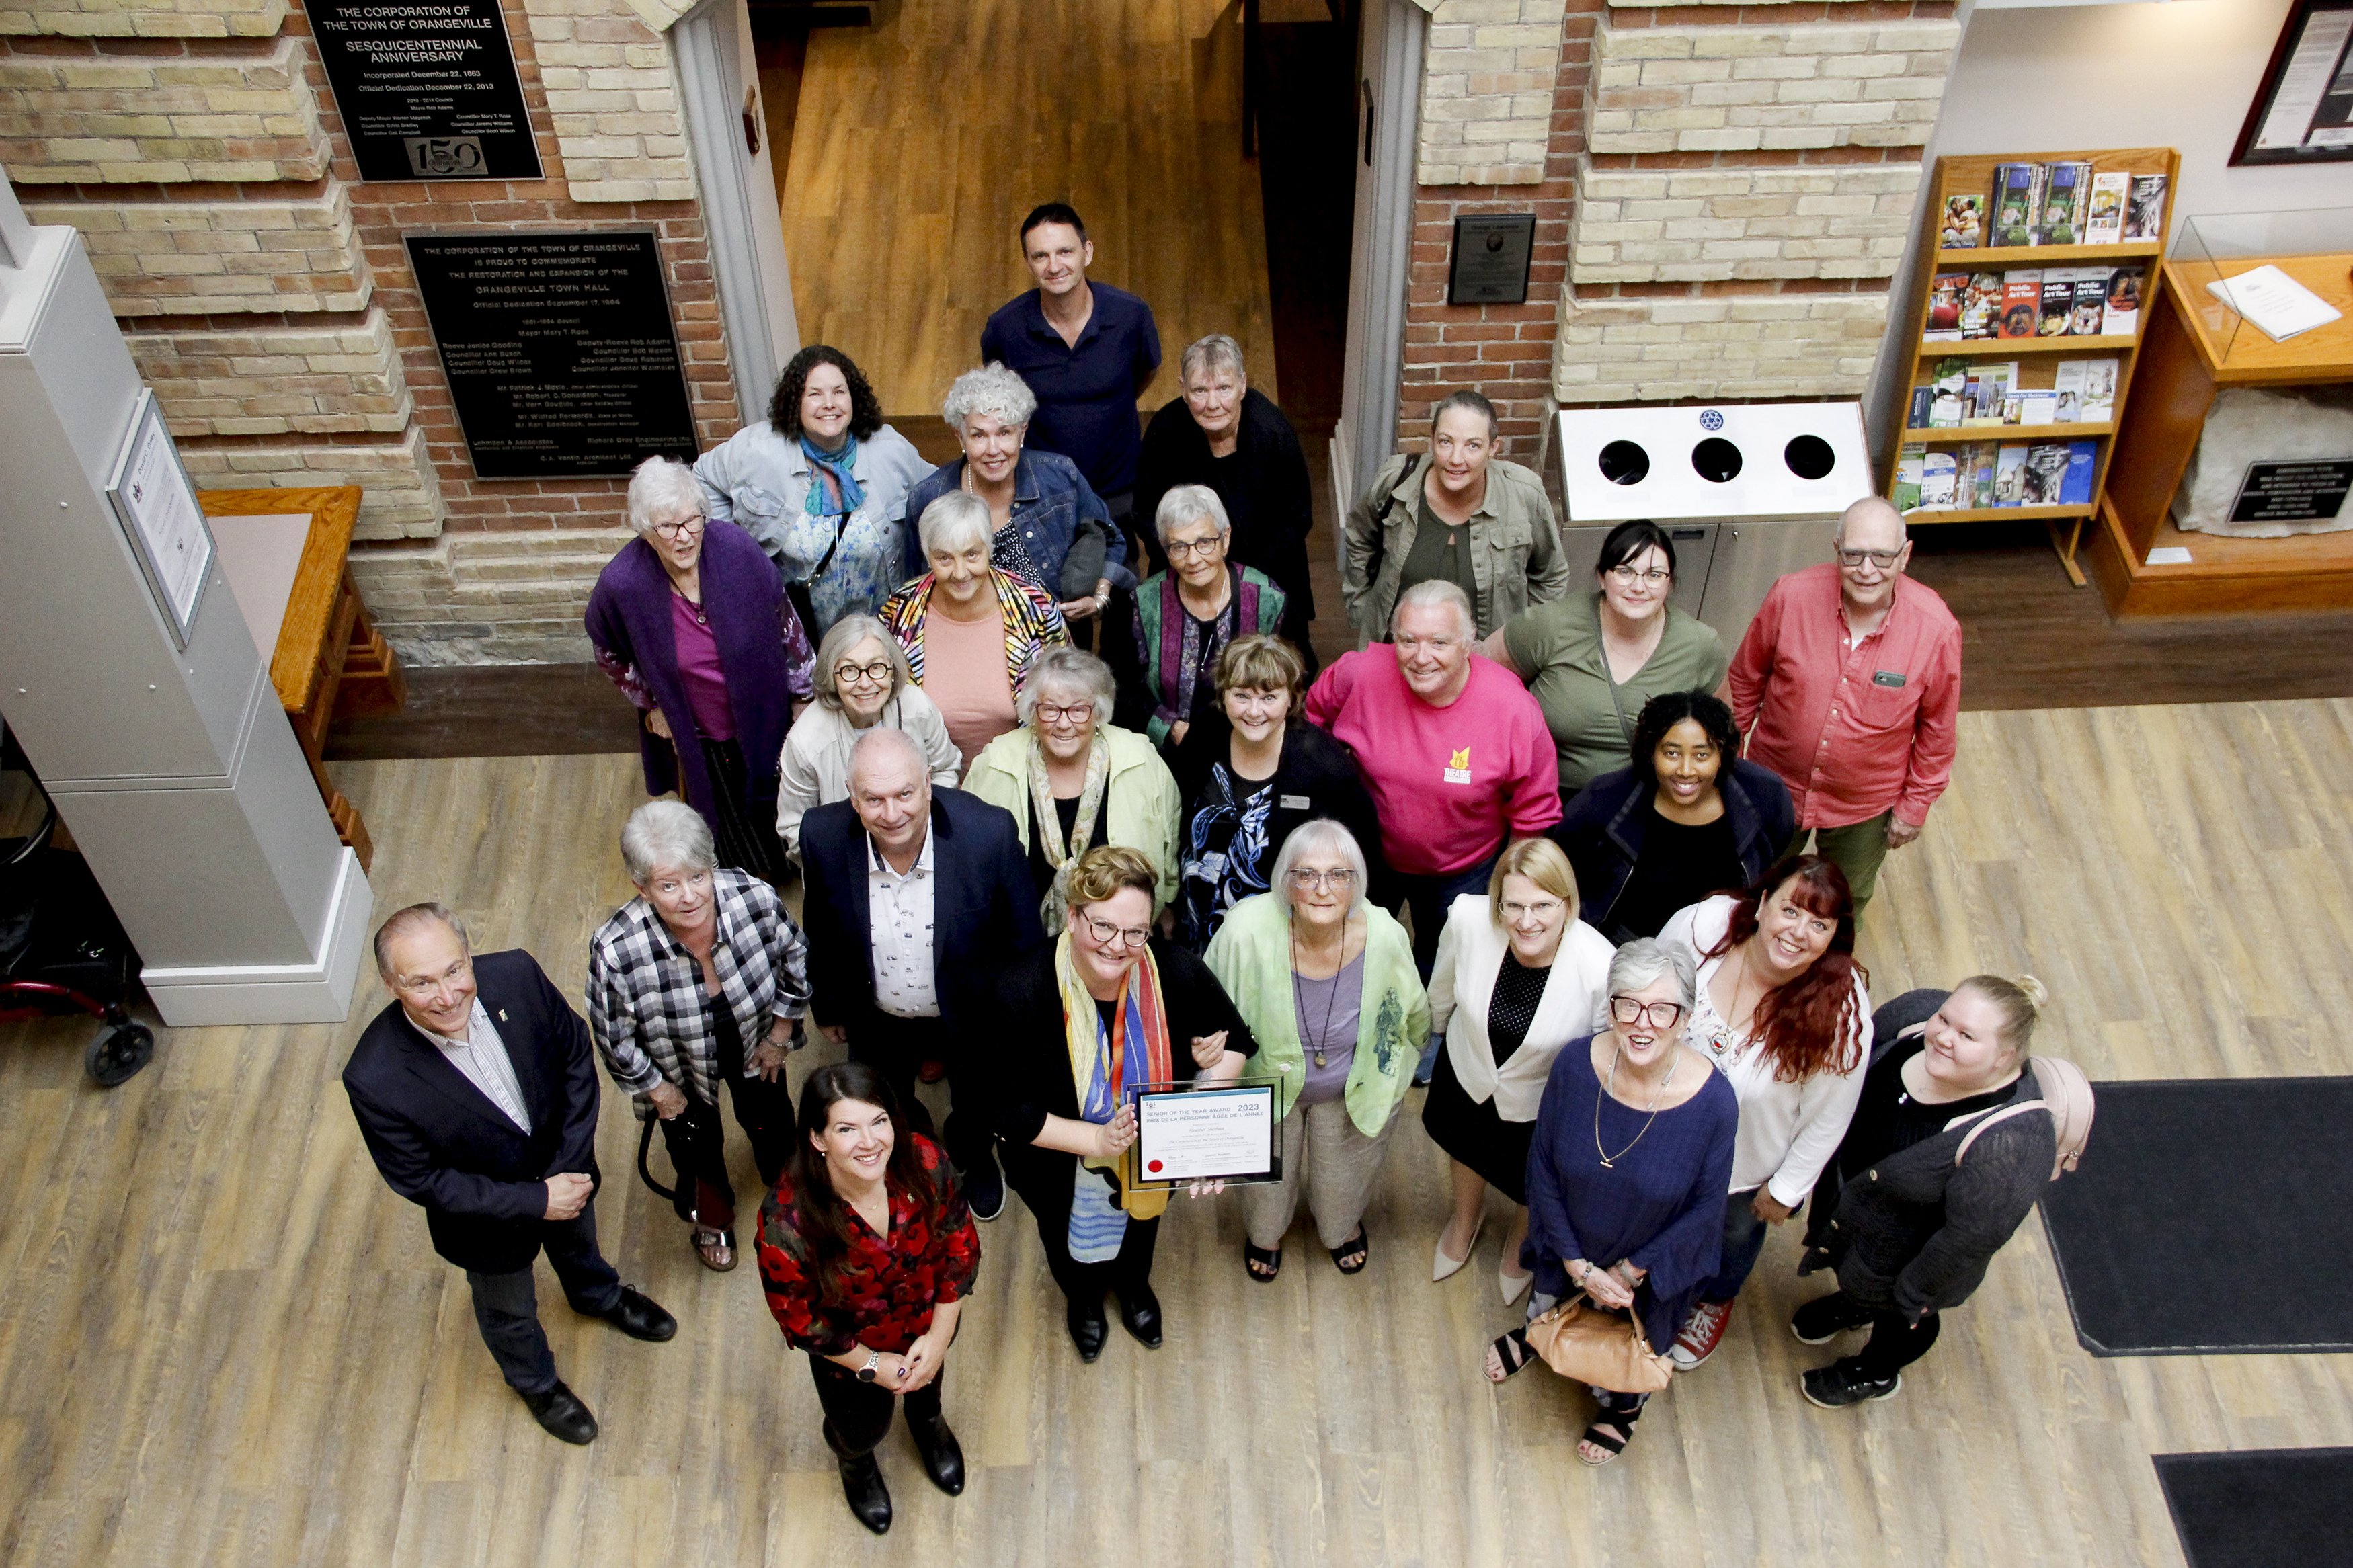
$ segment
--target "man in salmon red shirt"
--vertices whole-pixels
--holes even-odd
[[[1557,752],[1535,700],[1509,671],[1475,652],[1475,623],[1470,601],[1459,584],[1441,579],[1420,583],[1400,595],[1390,622],[1392,642],[1345,654],[1318,678],[1305,700],[1305,718],[1350,745],[1378,814],[1393,890],[1410,911],[1416,962],[1427,981],[1449,904],[1462,892],[1484,892],[1495,859],[1510,839],[1540,834],[1559,820]]]
[[[1962,645],[1960,626],[1939,595],[1904,575],[1911,550],[1902,515],[1884,499],[1866,498],[1849,507],[1840,520],[1835,562],[1785,575],[1770,590],[1732,661],[1728,681],[1736,727],[1746,739],[1746,755],[1781,777],[1796,808],[1798,848],[1811,832],[1817,851],[1838,864],[1847,876],[1858,912],[1873,895],[1885,855],[1919,837],[1931,806],[1947,784],[1956,747]]]

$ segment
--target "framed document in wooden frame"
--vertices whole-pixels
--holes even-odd
[[[2295,0],[2230,161],[2234,165],[2295,163],[2353,160],[2353,0]]]

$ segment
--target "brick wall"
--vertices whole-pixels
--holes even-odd
[[[36,0],[0,14],[0,157],[35,220],[80,227],[117,315],[199,485],[220,488],[355,483],[365,489],[352,565],[385,632],[415,663],[585,659],[579,616],[597,568],[627,537],[620,479],[486,481],[474,479],[402,242],[407,232],[630,228],[657,232],[701,439],[721,440],[736,427],[734,395],[667,43],[619,0],[507,0],[507,21],[546,177],[535,182],[361,184],[302,13],[276,0]]]

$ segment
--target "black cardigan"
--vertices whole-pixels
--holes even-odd
[[[1569,857],[1580,894],[1581,918],[1616,941],[1656,932],[1620,933],[1609,920],[1626,890],[1646,839],[1656,784],[1647,771],[1628,767],[1599,775],[1567,803],[1562,820],[1547,833]],[[1768,768],[1735,757],[1718,774],[1718,788],[1729,819],[1737,863],[1725,886],[1750,886],[1774,863],[1789,843],[1794,830],[1794,810],[1786,786]]]
[[[1244,394],[1236,453],[1242,466],[1242,485],[1231,495],[1224,494],[1232,527],[1229,560],[1257,568],[1285,591],[1285,632],[1296,638],[1314,613],[1305,542],[1313,521],[1312,492],[1304,452],[1288,419],[1271,400],[1253,388]],[[1212,468],[1208,442],[1180,396],[1154,414],[1144,436],[1134,491],[1134,518],[1155,572],[1166,568],[1154,523],[1159,501],[1169,489],[1184,483],[1209,484]]]
[[[1957,1166],[1956,1154],[1978,1116],[1868,1165],[1844,1145],[1824,1168],[1812,1197],[1801,1276],[1825,1266],[1834,1268],[1841,1289],[1865,1306],[1893,1309],[1910,1320],[1964,1302],[1982,1280],[1990,1260],[2025,1219],[2050,1180],[2056,1155],[2055,1126],[2051,1116],[2014,1116],[1986,1131]],[[1874,1013],[1875,1053],[1869,1075],[1900,1072],[1904,1061],[1921,1048],[1917,1039],[1897,1041],[1902,1030],[1931,1016],[1950,993],[1926,990],[1905,993]],[[2023,1070],[2005,1105],[2042,1098],[2034,1073]]]
[[[1292,832],[1312,819],[1329,816],[1350,830],[1365,855],[1371,884],[1366,891],[1375,902],[1388,903],[1388,876],[1377,809],[1363,785],[1356,757],[1343,742],[1296,715],[1286,723],[1282,754],[1271,781],[1277,794],[1266,831],[1267,871]],[[1211,765],[1229,759],[1230,727],[1222,717],[1192,728],[1171,757],[1170,764],[1179,793],[1178,840],[1180,854],[1184,851],[1188,827],[1208,787]]]

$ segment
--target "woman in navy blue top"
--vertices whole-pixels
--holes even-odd
[[[1694,969],[1688,953],[1643,938],[1618,949],[1606,984],[1609,1027],[1563,1047],[1552,1068],[1535,1124],[1526,1178],[1530,1228],[1521,1260],[1535,1275],[1531,1320],[1574,1291],[1607,1310],[1632,1313],[1654,1352],[1671,1343],[1698,1291],[1717,1268],[1738,1117],[1737,1099],[1727,1081],[1683,1037],[1693,1002]],[[1577,1445],[1578,1458],[1591,1466],[1607,1463],[1623,1449],[1649,1395],[1591,1389],[1601,1408]],[[1533,1354],[1523,1329],[1496,1340],[1487,1357],[1487,1376],[1497,1383],[1522,1369]]]

